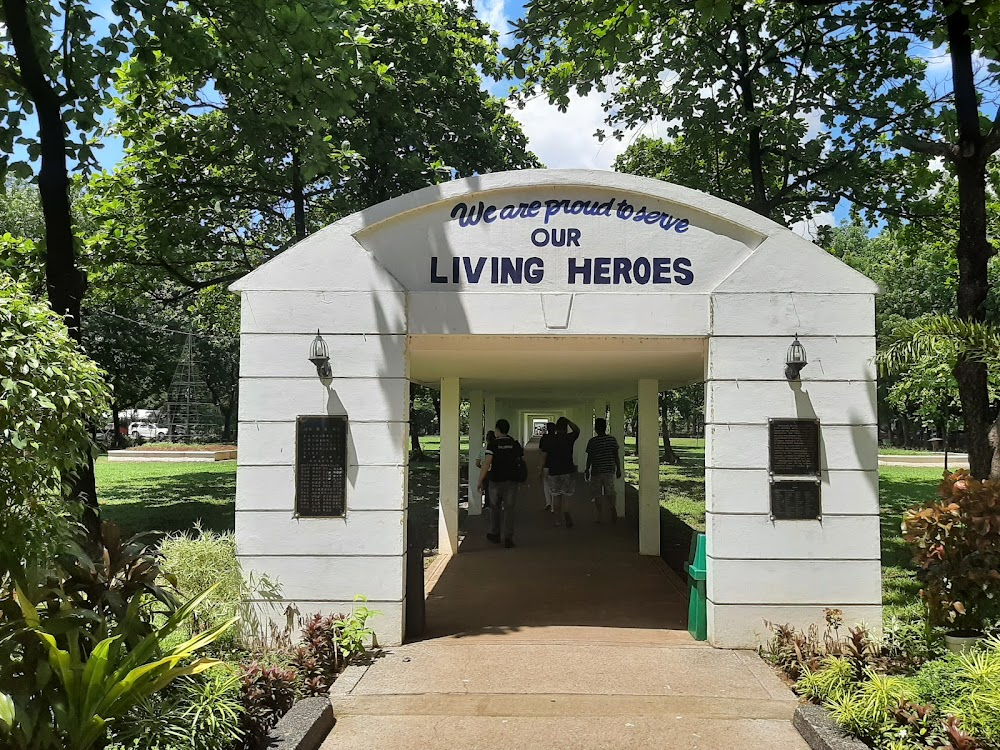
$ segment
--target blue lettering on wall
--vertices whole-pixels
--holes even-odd
[[[637,207],[625,199],[610,198],[604,201],[594,200],[576,200],[551,198],[543,201],[537,200],[528,203],[510,204],[499,206],[480,201],[470,204],[459,202],[452,209],[450,215],[452,219],[457,219],[460,227],[468,227],[508,220],[542,218],[542,223],[547,226],[551,220],[560,214],[570,216],[578,215],[612,217],[625,221],[631,221],[658,227],[664,231],[686,233],[690,227],[689,220],[664,211],[649,209],[644,205]]]
[[[691,259],[684,257],[671,258],[667,257],[605,257],[587,258],[567,257],[566,261],[567,283],[573,285],[627,285],[668,284],[691,285],[696,278]],[[489,283],[507,285],[540,284],[545,276],[545,261],[539,257],[458,256],[450,258],[450,274],[442,273],[442,265],[448,261],[432,255],[430,259],[430,282],[434,284],[485,283],[487,268],[489,269]]]

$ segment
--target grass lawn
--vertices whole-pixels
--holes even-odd
[[[175,531],[190,529],[199,519],[205,528],[220,531],[233,530],[234,524],[236,461],[208,463],[185,462],[157,463],[152,462],[110,463],[102,456],[95,465],[98,493],[104,518],[119,524],[129,533],[148,530]]]

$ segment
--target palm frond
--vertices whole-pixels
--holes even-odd
[[[883,342],[875,358],[875,362],[882,374],[898,374],[922,360],[946,361],[953,366],[960,361],[975,361],[989,364],[1000,362],[1000,328],[988,323],[960,319],[947,315],[933,315],[906,321],[898,326]]]

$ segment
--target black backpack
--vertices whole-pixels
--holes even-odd
[[[519,483],[526,483],[528,476],[528,468],[523,453],[523,447],[522,449],[522,453],[516,460],[514,471],[515,481]]]
[[[494,471],[504,478],[497,481],[511,481],[522,483],[527,481],[528,470],[524,457],[523,448],[517,440],[507,437],[516,446],[516,450],[504,451],[496,451],[494,442]],[[496,460],[502,456],[501,462]],[[515,452],[517,455],[508,455]]]

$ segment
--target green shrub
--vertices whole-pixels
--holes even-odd
[[[160,550],[163,557],[162,569],[173,577],[181,594],[187,596],[215,585],[213,593],[195,613],[192,619],[192,627],[195,632],[210,628],[216,624],[236,616],[243,598],[244,584],[242,573],[236,555],[236,545],[233,533],[218,533],[196,526],[195,531],[168,535],[161,543]]]
[[[903,677],[881,675],[868,668],[864,673],[864,680],[853,689],[828,698],[824,704],[829,708],[835,720],[845,729],[856,736],[872,742],[891,732],[895,724],[894,712],[905,701],[915,702],[920,698],[912,679]]]
[[[967,733],[985,747],[1000,748],[1000,641],[994,641],[978,651],[961,655],[950,655],[925,663],[913,677],[895,677],[878,674],[869,669],[858,675],[849,659],[827,657],[816,670],[807,670],[796,686],[800,693],[828,707],[842,728],[882,750],[923,750],[927,747],[957,748],[964,742],[963,735]]]
[[[850,691],[857,678],[855,666],[850,660],[841,657],[829,656],[823,659],[819,668],[814,671],[807,669],[803,676],[796,685],[796,690],[801,694],[817,702],[822,702],[832,697],[839,697]]]
[[[939,487],[940,498],[910,509],[902,516],[903,538],[912,548],[922,586],[920,593],[928,608],[928,625],[944,625],[981,632],[988,623],[1000,617],[1000,603],[996,575],[1000,562],[1000,528],[994,519],[1000,517],[1000,484],[993,481],[980,482],[963,469],[945,475]]]
[[[222,664],[201,675],[180,680],[168,691],[141,703],[122,723],[109,750],[234,750],[242,740],[242,727],[241,676],[238,669],[228,664]]]
[[[23,623],[12,623],[3,629],[0,650],[14,652],[32,641],[40,642],[50,668],[5,675],[0,685],[4,705],[13,707],[13,720],[0,723],[4,746],[25,750],[86,750],[103,746],[108,725],[129,714],[139,703],[184,675],[198,674],[218,663],[213,660],[194,656],[213,641],[232,623],[222,623],[216,628],[168,648],[165,640],[186,621],[208,591],[184,604],[151,633],[131,647],[121,633],[109,635],[94,643],[96,634],[107,633],[107,624],[96,615],[67,605],[56,617],[43,618],[24,592],[17,591],[17,600],[23,612]],[[128,608],[128,619],[138,618],[138,606]],[[129,629],[128,623],[118,625]]]
[[[162,568],[183,595],[189,596],[211,585],[216,587],[212,597],[196,612],[191,624],[193,632],[200,632],[233,617],[237,617],[237,627],[230,631],[224,645],[231,649],[247,649],[255,652],[269,649],[287,638],[287,634],[274,627],[272,620],[279,614],[280,586],[265,575],[244,574],[237,559],[235,539],[232,533],[219,533],[202,529],[199,524],[194,531],[168,535],[161,543]]]
[[[0,586],[8,586],[5,579],[23,567],[45,563],[66,546],[66,497],[79,470],[86,465],[93,446],[87,424],[100,421],[109,407],[108,390],[99,367],[83,353],[69,336],[64,322],[43,303],[34,300],[25,288],[0,271],[0,489]]]

